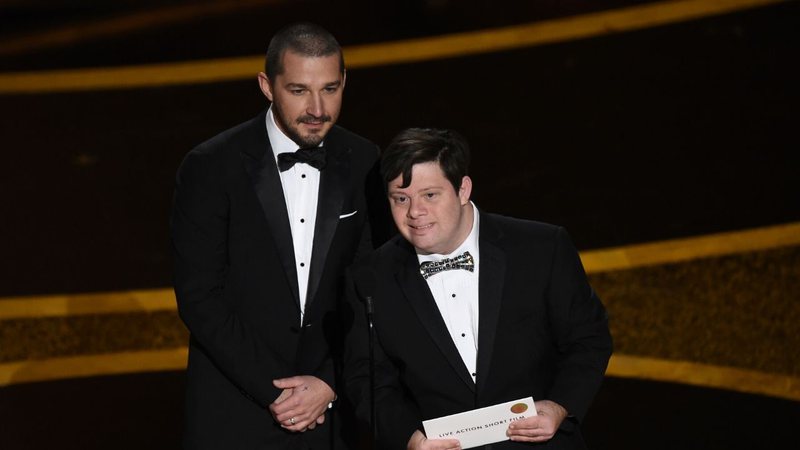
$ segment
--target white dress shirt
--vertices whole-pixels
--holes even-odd
[[[305,163],[296,163],[293,167],[283,172],[279,172],[290,223],[297,272],[300,306],[300,323],[302,323],[306,303],[316,217],[320,176],[319,170]],[[270,143],[277,163],[277,156],[281,153],[293,153],[299,149],[299,145],[293,141],[280,130],[275,122],[271,106],[266,116],[266,127]]]
[[[460,255],[467,251],[473,256],[475,267],[474,272],[461,269],[449,270],[437,273],[426,279],[428,285],[452,339],[474,382],[477,375],[478,330],[479,322],[479,272],[480,262],[478,241],[479,231],[479,214],[475,204],[471,202],[474,214],[472,229],[465,241],[452,253],[445,255],[437,254],[417,255],[419,262],[435,261]]]

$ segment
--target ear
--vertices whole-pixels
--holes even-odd
[[[273,101],[273,94],[272,87],[270,81],[267,76],[264,72],[259,72],[257,77],[260,89],[267,99],[271,102]]]
[[[470,176],[464,176],[461,181],[461,185],[458,193],[460,200],[462,206],[466,205],[470,199],[472,187],[472,182]]]

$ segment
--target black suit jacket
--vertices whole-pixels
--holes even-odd
[[[326,137],[327,165],[320,175],[320,189],[304,323],[300,324],[299,293],[288,214],[278,172],[266,130],[264,111],[257,117],[218,135],[189,152],[178,171],[171,225],[175,270],[175,288],[180,316],[191,333],[188,365],[184,447],[194,449],[331,448],[333,418],[314,430],[300,434],[287,433],[274,423],[266,407],[279,395],[271,380],[294,375],[315,375],[337,390],[331,348],[339,335],[335,311],[342,286],[344,268],[352,262],[359,248],[370,247],[368,216],[386,203],[375,167],[378,151],[375,145],[335,125]],[[380,214],[381,224],[373,227],[373,231],[384,230],[387,215]]]
[[[344,381],[361,418],[369,418],[369,355],[364,307],[359,297],[370,294],[368,278],[374,275],[374,324],[376,332],[376,407],[380,448],[403,449],[414,430],[423,429],[420,421],[531,396],[536,400],[550,399],[564,406],[571,415],[551,441],[536,448],[576,449],[585,447],[577,425],[581,421],[602,381],[612,347],[605,309],[588,284],[577,252],[563,229],[555,226],[483,213],[480,217],[479,252],[479,322],[477,368],[477,381],[473,382],[450,336],[426,282],[419,273],[419,264],[413,247],[398,235],[350,270],[354,282],[348,282],[347,309],[353,313],[347,318],[353,322],[347,335]],[[508,441],[491,446],[498,449],[528,446]]]

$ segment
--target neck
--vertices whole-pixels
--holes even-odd
[[[462,207],[462,227],[461,238],[458,245],[460,246],[467,239],[471,232],[474,224],[474,211],[472,203],[469,201],[464,205]]]

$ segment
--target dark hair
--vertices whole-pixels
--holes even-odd
[[[460,188],[463,177],[467,175],[470,159],[470,153],[468,144],[465,138],[457,132],[451,130],[418,128],[410,128],[400,132],[392,141],[381,155],[381,170],[384,180],[387,184],[402,174],[402,188],[408,187],[411,183],[412,169],[415,164],[431,162],[437,162],[457,193]]]
[[[305,21],[287,26],[276,33],[271,40],[267,51],[265,65],[265,73],[270,80],[274,80],[275,76],[283,73],[284,69],[282,58],[287,50],[302,56],[311,57],[320,57],[338,54],[340,61],[340,71],[344,73],[344,61],[341,47],[332,34],[320,26]]]

